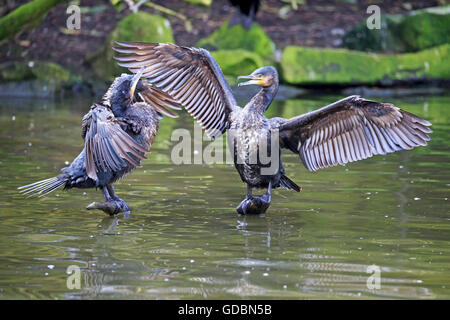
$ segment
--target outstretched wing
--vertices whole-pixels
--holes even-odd
[[[106,107],[99,105],[94,105],[88,114],[83,119],[83,129],[85,141],[86,167],[87,175],[94,180],[98,179],[97,172],[115,172],[130,165],[134,167],[139,167],[141,160],[146,159],[145,155],[148,151],[134,140],[123,130],[111,111]]]
[[[160,114],[168,116],[174,118],[179,117],[170,110],[166,107],[177,110],[181,110],[177,101],[175,100],[169,95],[163,91],[154,86],[150,83],[146,81],[139,81],[135,93],[135,97],[137,101],[141,100],[149,105]]]
[[[280,142],[281,146],[299,154],[303,163],[308,170],[313,171],[338,164],[343,165],[349,162],[365,159],[374,155],[383,154],[405,149],[411,149],[417,146],[425,146],[431,138],[427,135],[433,131],[427,127],[432,124],[389,103],[380,103],[363,99],[357,96],[350,96],[325,107],[291,119],[283,121],[279,126]]]
[[[238,107],[229,86],[219,66],[207,50],[194,48],[183,47],[168,43],[116,42],[121,47],[115,47],[114,50],[123,54],[115,58],[120,66],[126,67],[135,74],[140,68],[145,67],[143,75],[150,82],[167,93],[174,99],[185,107],[190,114],[200,123],[210,136],[216,137],[224,132],[229,124],[229,114]]]

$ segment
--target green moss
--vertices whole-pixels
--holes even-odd
[[[11,62],[4,64],[0,65],[0,78],[3,82],[8,81],[26,80],[31,79],[33,78],[33,74],[30,67],[24,62]]]
[[[0,41],[4,40],[4,39],[13,37],[16,34],[21,31],[33,28],[41,22],[45,16],[48,11],[53,7],[66,0],[34,0],[23,5],[19,7],[10,13],[5,16],[0,18]]]
[[[414,52],[446,43],[450,43],[450,6],[445,6],[416,11],[406,15],[394,15],[383,14],[381,17],[381,29],[368,29],[364,20],[350,31],[344,36],[344,44],[346,48],[356,50],[366,51],[403,52]]]
[[[281,63],[283,80],[292,84],[327,84],[350,85],[385,83],[395,80],[413,80],[450,79],[450,43],[438,47],[429,49],[416,53],[391,55],[377,54],[371,54],[341,49],[327,49],[307,48],[290,46],[285,48]]]
[[[53,97],[55,93],[60,91],[65,87],[73,84],[73,79],[70,72],[61,66],[52,62],[36,61],[18,61],[14,62],[8,62],[0,65],[0,87],[4,96],[25,97],[30,97],[49,98]]]
[[[174,39],[169,21],[162,17],[157,15],[149,14],[145,12],[138,12],[127,16],[117,24],[116,28],[111,32],[102,48],[93,56],[88,58],[95,73],[103,80],[111,80],[115,77],[126,71],[124,68],[119,67],[114,59],[115,52],[111,48],[115,41],[131,41],[154,42],[174,42]]]
[[[65,69],[59,65],[51,62],[37,62],[32,69],[32,72],[38,80],[39,79],[49,81],[53,81],[60,82],[64,83],[69,81],[71,76],[70,72]]]
[[[62,84],[68,82],[71,77],[71,73],[61,66],[51,62],[35,61],[33,62],[10,62],[0,66],[0,79],[4,81],[15,81],[35,79]]]
[[[242,49],[238,49],[236,50],[220,50],[211,52],[212,56],[214,57],[221,68],[224,74],[231,77],[236,77],[240,75],[245,75],[249,74],[256,69],[264,65],[262,58],[256,54]]]
[[[211,51],[220,50],[227,50],[242,49],[256,53],[265,59],[272,59],[274,54],[275,46],[271,39],[257,23],[253,23],[251,28],[247,30],[240,25],[235,25],[229,29],[228,22],[225,22],[220,28],[213,32],[210,36],[199,41],[196,46],[204,48]]]
[[[450,14],[438,14],[426,12],[420,12],[404,19],[399,25],[398,28],[397,33],[405,45],[407,51],[413,52],[445,43],[450,43]]]

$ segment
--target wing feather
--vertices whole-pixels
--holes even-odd
[[[280,134],[280,145],[298,154],[306,168],[311,171],[315,171],[321,168],[357,161],[379,154],[384,154],[406,149],[411,149],[418,146],[426,146],[430,138],[428,134],[432,132],[429,127],[431,123],[399,108],[387,103],[380,103],[363,99],[357,96],[351,96],[317,110],[282,122],[278,127]]]
[[[145,68],[143,75],[150,82],[168,94],[185,108],[202,126],[210,136],[215,137],[224,132],[228,126],[230,113],[238,108],[229,86],[220,68],[208,51],[202,49],[183,47],[168,43],[115,42],[119,45],[113,49],[122,55],[115,57],[119,65],[127,68],[135,73],[143,67]]]
[[[87,126],[85,137],[85,150],[86,158],[85,162],[87,175],[94,180],[98,180],[98,173],[110,171],[115,172],[130,165],[134,167],[139,167],[141,160],[146,159],[145,155],[149,150],[141,146],[124,131],[114,116],[110,109],[101,105],[94,105],[89,112],[89,122]]]

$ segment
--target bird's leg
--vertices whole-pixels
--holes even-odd
[[[252,196],[247,194],[247,198],[239,205],[237,209],[238,213],[243,214],[260,214],[265,213],[269,206],[271,201],[272,181],[270,181],[269,184],[267,193],[261,196]]]
[[[113,188],[107,186],[101,188],[103,196],[105,197],[105,202],[94,202],[89,205],[86,209],[90,210],[97,209],[101,210],[110,215],[114,215],[120,212],[128,212],[129,208],[127,204],[116,195]]]
[[[260,207],[264,210],[262,211],[265,212],[270,205],[271,201],[272,182],[273,181],[269,181],[269,185],[268,188],[267,193],[257,198],[261,201]]]
[[[246,197],[239,205],[236,209],[239,214],[245,214],[247,213],[247,209],[250,204],[253,197],[252,194],[252,188],[248,183],[247,185],[247,192]]]
[[[119,208],[120,208],[120,212],[122,212],[129,213],[130,209],[128,205],[125,201],[118,197],[112,184],[110,184],[106,186],[108,190],[108,191],[112,198],[116,203]]]

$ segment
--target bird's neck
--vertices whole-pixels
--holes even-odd
[[[264,87],[253,97],[248,106],[249,106],[249,110],[248,111],[257,113],[262,114],[267,110],[274,98],[278,90],[278,84],[275,84],[269,87]]]
[[[119,116],[121,116],[126,110],[128,106],[128,103],[114,99],[112,99],[108,101],[109,106],[116,117]]]

